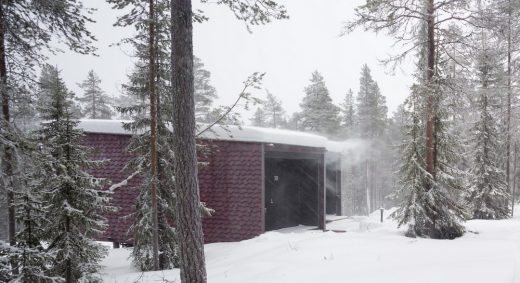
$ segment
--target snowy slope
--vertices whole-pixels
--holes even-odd
[[[346,230],[346,233],[312,231],[302,228],[266,233],[254,239],[236,243],[214,243],[205,246],[207,261],[209,282],[243,283],[248,282],[368,282],[386,283],[391,282],[425,282],[459,283],[463,282],[482,283],[520,282],[520,218],[500,221],[469,221],[466,226],[470,231],[462,238],[455,240],[410,239],[403,236],[403,229],[397,230],[394,223],[387,219],[383,224],[379,223],[379,214],[376,212],[369,217],[357,217],[338,221],[328,224],[329,229]],[[161,282],[163,278],[171,281],[178,280],[178,270],[140,273],[131,268],[128,259],[129,251],[123,249],[113,250],[105,261],[104,278],[106,282]]]

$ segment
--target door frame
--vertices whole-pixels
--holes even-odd
[[[326,220],[325,222],[326,212],[326,181],[325,148],[307,148],[311,150],[305,150],[306,148],[295,146],[293,147],[285,145],[281,145],[281,148],[277,148],[276,145],[270,144],[262,144],[262,206],[263,210],[262,217],[262,227],[265,234],[266,230],[267,222],[266,218],[267,210],[265,203],[266,197],[266,187],[265,176],[266,172],[265,167],[267,158],[278,159],[309,160],[313,160],[317,162],[317,174],[318,178],[317,199],[318,202],[317,207],[318,229],[325,230]],[[290,150],[293,148],[298,148],[298,150]]]

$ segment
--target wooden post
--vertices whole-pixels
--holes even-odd
[[[517,170],[517,153],[518,147],[517,143],[515,143],[514,150],[514,161],[513,168],[514,166],[513,173],[513,182],[511,198],[512,198],[512,204],[511,217],[515,216],[514,215],[515,198],[516,188]]]

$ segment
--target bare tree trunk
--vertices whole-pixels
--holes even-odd
[[[154,270],[159,270],[158,227],[157,189],[158,174],[157,173],[157,104],[155,80],[156,64],[155,35],[155,9],[154,0],[149,0],[149,82],[150,104],[150,128],[151,132],[150,137],[150,163],[152,180],[151,185],[152,218],[153,230],[152,242],[153,262]]]
[[[66,263],[65,278],[65,282],[68,283],[73,283],[72,270],[72,263],[70,258],[68,258]],[[65,232],[67,235],[68,236],[71,231],[70,226],[70,218],[67,216],[65,216]]]
[[[371,199],[370,195],[369,178],[369,160],[366,160],[365,163],[364,173],[366,196],[366,201],[367,215],[370,215],[371,211]]]
[[[428,46],[426,79],[429,93],[428,96],[426,114],[427,112],[425,138],[426,142],[426,169],[428,173],[430,173],[433,178],[435,177],[435,159],[436,151],[435,153],[434,128],[434,124],[436,116],[435,109],[435,98],[433,93],[431,93],[432,89],[435,69],[435,26],[434,4],[434,0],[427,0],[427,46]]]
[[[176,222],[180,247],[180,268],[181,282],[188,283],[205,283],[207,279],[204,254],[204,247],[197,174],[197,162],[195,136],[195,127],[193,69],[193,46],[192,7],[191,0],[173,0],[171,5],[172,33],[172,69],[173,97],[173,126],[175,138],[173,143],[174,159],[174,181],[176,193]]]
[[[511,196],[512,198],[512,204],[511,217],[515,216],[514,215],[515,199],[516,188],[517,170],[517,153],[518,147],[516,143],[515,144],[514,148],[513,167],[513,183]]]
[[[511,77],[512,73],[511,64],[511,55],[512,51],[511,46],[511,9],[512,9],[510,0],[508,2],[508,20],[507,43],[507,104],[507,109],[506,142],[506,181],[508,189],[510,189],[510,170],[511,148],[511,115],[512,93],[512,81]]]
[[[3,0],[1,0],[0,3],[0,88],[2,100],[2,116],[3,120],[0,127],[10,128],[10,111],[9,104],[10,100],[8,91],[7,80],[7,69],[5,45],[4,5],[6,5]],[[16,227],[14,197],[14,193],[8,184],[7,189],[8,224],[8,236],[10,245],[12,246],[16,245],[16,239],[15,235]],[[2,163],[3,165],[3,171],[9,184],[12,182],[13,168],[13,161],[12,150],[7,145],[4,149],[4,155]]]

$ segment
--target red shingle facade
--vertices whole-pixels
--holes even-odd
[[[208,159],[208,165],[199,171],[199,184],[201,200],[209,207],[215,210],[213,216],[203,219],[203,226],[206,242],[238,241],[251,238],[262,233],[264,229],[262,216],[263,208],[263,178],[262,173],[263,167],[262,144],[253,143],[222,141],[213,141],[213,150]]]
[[[319,210],[323,212],[319,217],[319,227],[323,229],[325,224],[324,199],[324,175],[323,161],[324,149],[306,147],[268,144],[227,140],[204,140],[212,149],[210,154],[202,159],[209,164],[199,170],[199,185],[201,200],[210,208],[215,210],[214,215],[203,219],[203,230],[206,243],[238,241],[252,238],[265,232],[264,193],[264,158],[266,154],[278,153],[307,153],[320,159]],[[94,159],[108,159],[103,166],[92,171],[93,176],[109,179],[113,184],[118,183],[128,177],[133,172],[126,172],[122,169],[132,156],[128,153],[127,148],[131,137],[127,135],[101,133],[86,133],[84,143],[95,150]],[[136,176],[126,186],[116,189],[113,196],[113,205],[119,208],[118,212],[107,215],[109,228],[99,239],[104,241],[127,242],[130,238],[127,234],[128,228],[132,222],[131,216],[138,193],[137,188],[142,179]]]
[[[210,143],[212,151],[204,161],[208,161],[208,165],[199,170],[199,184],[201,200],[210,208],[215,210],[214,215],[203,220],[203,227],[206,243],[237,241],[251,238],[263,233],[263,219],[262,154],[262,144],[244,142],[222,141],[214,141]],[[123,170],[126,163],[130,160],[131,156],[126,150],[131,136],[125,135],[88,133],[85,137],[85,144],[95,150],[94,158],[108,160],[104,165],[91,171],[94,176],[110,179],[114,184],[122,181],[132,173]],[[128,242],[127,230],[133,220],[127,215],[131,215],[138,192],[137,188],[142,179],[138,177],[133,177],[127,186],[116,189],[113,196],[113,205],[119,208],[118,212],[107,215],[109,228],[105,234],[101,236],[100,240],[120,242]]]

